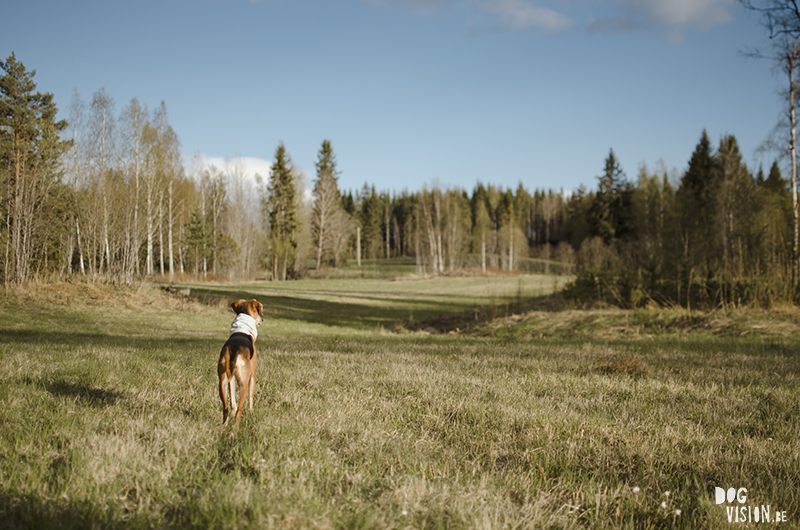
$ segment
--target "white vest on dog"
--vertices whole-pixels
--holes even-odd
[[[230,335],[237,333],[242,333],[250,335],[255,342],[258,334],[256,320],[246,313],[239,313],[231,324]]]

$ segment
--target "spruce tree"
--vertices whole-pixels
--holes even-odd
[[[296,189],[294,173],[290,158],[282,142],[275,151],[275,161],[272,166],[272,173],[269,184],[266,207],[269,224],[271,249],[271,266],[273,277],[285,280],[296,258],[299,225],[298,220],[296,198]]]
[[[598,177],[598,191],[594,198],[590,212],[592,235],[603,239],[604,243],[609,244],[614,240],[617,235],[618,224],[620,220],[620,189],[624,184],[624,175],[612,148],[605,160],[604,173]]]
[[[688,168],[682,179],[676,194],[681,214],[681,236],[683,243],[684,272],[687,277],[693,268],[704,267],[706,275],[713,269],[713,257],[718,254],[713,247],[714,237],[714,222],[716,215],[716,195],[719,189],[715,164],[710,141],[707,134],[704,130],[689,162]]]

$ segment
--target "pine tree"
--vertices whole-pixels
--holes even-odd
[[[201,207],[198,203],[193,210],[187,227],[186,242],[186,246],[190,254],[190,258],[194,264],[194,273],[197,278],[200,273],[200,263],[204,262],[211,254],[211,246],[213,241],[210,224],[204,215]]]
[[[36,86],[33,80],[36,71],[28,71],[12,52],[5,62],[0,61],[0,67],[5,73],[0,79],[0,212],[8,232],[5,237],[4,281],[20,283],[29,279],[35,257],[42,252],[41,241],[48,227],[43,221],[42,210],[53,187],[59,181],[61,174],[58,163],[59,158],[69,148],[70,142],[59,139],[59,133],[67,127],[67,121],[55,121],[57,110],[52,94],[35,92]]]
[[[714,222],[716,215],[716,195],[719,189],[716,170],[710,142],[707,134],[704,130],[701,137],[689,162],[689,166],[682,179],[676,194],[681,214],[681,236],[683,247],[684,266],[689,268],[683,272],[688,275],[694,267],[704,267],[707,275],[713,268],[713,259],[720,254],[715,250],[713,242],[718,240],[714,235]]]
[[[727,274],[737,276],[742,274],[746,266],[752,262],[750,256],[756,244],[753,230],[754,202],[754,182],[746,166],[742,161],[737,141],[733,135],[724,135],[722,139],[716,156],[717,184],[719,188],[716,197],[716,225],[722,250],[722,263]]]
[[[370,186],[365,184],[358,198],[360,207],[359,212],[361,231],[362,248],[364,249],[365,256],[369,259],[377,259],[379,255],[382,245],[381,223],[383,218],[382,211],[382,204],[380,198],[374,186]]]
[[[605,161],[604,173],[598,179],[598,190],[595,196],[590,213],[591,219],[591,229],[592,235],[602,238],[605,244],[610,244],[617,235],[617,227],[619,220],[619,192],[624,180],[623,174],[618,161],[612,149]]]
[[[266,205],[266,212],[269,223],[271,250],[271,266],[273,277],[285,280],[296,259],[299,225],[296,198],[296,187],[293,166],[282,142],[276,149],[268,191],[268,197]]]
[[[788,188],[788,181],[782,177],[777,161],[771,166],[768,178],[757,181],[758,187],[759,205],[754,226],[760,236],[758,240],[760,244],[760,260],[769,276],[781,276],[792,270],[792,241],[793,237],[792,224],[793,219],[791,194]]]

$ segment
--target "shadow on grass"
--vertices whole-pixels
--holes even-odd
[[[62,498],[57,500],[48,500],[39,495],[31,493],[22,493],[0,490],[0,527],[11,530],[32,528],[66,530],[90,528],[122,528],[122,523],[109,521],[95,504],[87,500],[67,500]]]
[[[201,302],[213,305],[221,300],[227,302],[239,299],[256,299],[264,305],[264,316],[273,319],[299,321],[330,326],[360,329],[371,329],[379,325],[386,325],[395,322],[407,322],[413,317],[431,318],[436,315],[457,313],[466,311],[472,305],[457,300],[458,296],[454,297],[442,295],[440,300],[421,300],[413,297],[401,298],[395,297],[396,293],[386,293],[386,297],[382,298],[380,293],[352,293],[353,296],[363,300],[388,301],[403,307],[383,307],[352,302],[339,302],[282,296],[233,289],[192,287],[191,297]],[[338,293],[330,293],[332,297]]]
[[[97,406],[104,406],[111,405],[124,398],[125,394],[112,390],[107,390],[99,388],[93,388],[87,385],[80,383],[77,384],[62,380],[58,381],[45,381],[43,384],[46,390],[55,397],[64,397],[83,401],[89,404]]]
[[[21,344],[28,343],[43,345],[52,345],[60,347],[76,347],[126,348],[137,350],[195,350],[199,348],[207,348],[211,345],[218,349],[217,341],[211,338],[173,337],[167,337],[152,336],[148,337],[138,336],[111,335],[100,333],[65,332],[44,332],[36,330],[18,330],[0,329],[0,344],[12,345],[19,350],[25,347]],[[225,339],[224,329],[220,333],[220,338]]]

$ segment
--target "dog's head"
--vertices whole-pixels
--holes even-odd
[[[245,313],[251,316],[256,322],[257,326],[261,325],[263,321],[262,314],[263,316],[263,305],[255,299],[248,301],[241,299],[231,303],[232,310],[237,314]]]

